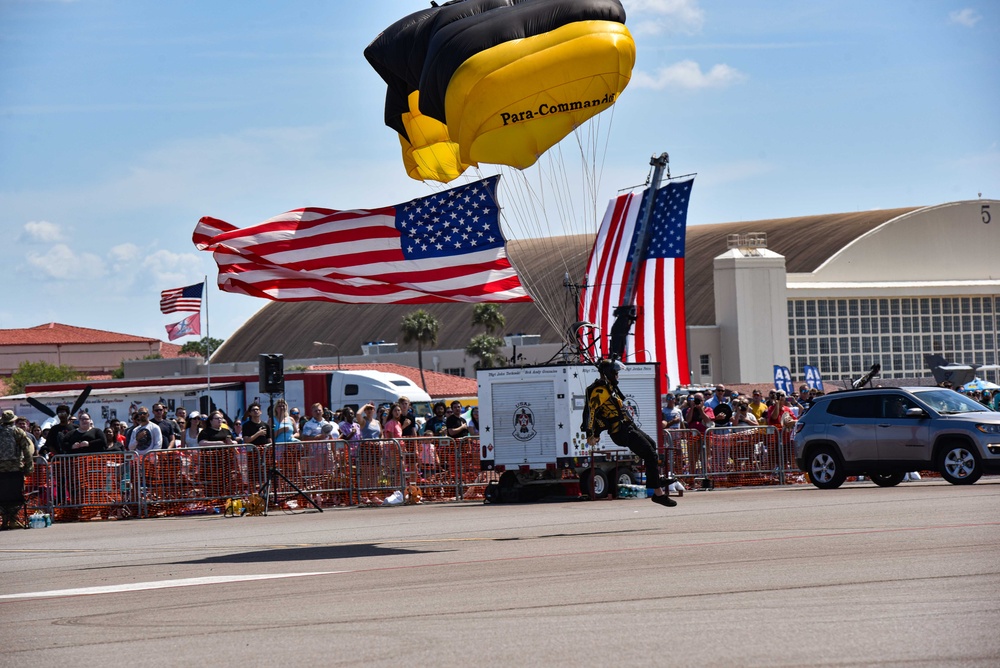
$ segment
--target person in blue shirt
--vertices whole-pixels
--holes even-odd
[[[721,404],[730,404],[730,398],[726,392],[726,387],[720,384],[715,387],[715,390],[711,397],[705,400],[705,406],[712,409],[714,411],[717,406]]]

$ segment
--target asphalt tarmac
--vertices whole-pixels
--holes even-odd
[[[883,490],[870,483],[849,483],[839,490],[823,491],[807,486],[688,492],[673,509],[642,500],[560,501],[518,505],[440,504],[387,508],[355,508],[238,518],[216,516],[79,523],[0,533],[0,666],[392,666],[402,668],[441,666],[1000,666],[1000,478],[988,478],[966,488],[926,480]]]

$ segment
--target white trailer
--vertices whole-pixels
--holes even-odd
[[[641,461],[628,450],[614,444],[606,432],[595,447],[588,446],[582,427],[587,388],[599,375],[593,365],[575,364],[479,370],[477,374],[480,418],[481,470],[501,472],[500,482],[487,489],[487,502],[514,499],[530,485],[550,485],[562,479],[564,470],[573,470],[579,478],[581,491],[597,499],[616,493],[618,484],[638,483]],[[630,364],[619,373],[619,385],[637,426],[660,444],[660,393],[657,364]]]

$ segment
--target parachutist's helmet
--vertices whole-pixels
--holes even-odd
[[[620,361],[611,359],[602,359],[598,364],[599,373],[606,378],[616,378],[619,372],[624,366]]]

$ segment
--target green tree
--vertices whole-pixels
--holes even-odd
[[[479,358],[474,367],[481,369],[505,366],[505,360],[499,351],[505,343],[502,337],[493,336],[494,332],[502,332],[506,322],[498,304],[488,303],[482,303],[474,305],[472,322],[473,326],[480,326],[487,332],[473,337],[466,349],[467,354]]]
[[[56,365],[43,361],[33,362],[25,360],[11,376],[8,382],[8,390],[10,394],[19,394],[23,393],[27,385],[35,383],[46,383],[79,380],[84,376],[71,366],[63,365]]]
[[[436,345],[440,325],[436,318],[422,309],[406,314],[402,320],[401,326],[404,343],[416,342],[418,349],[418,364],[423,388],[426,392],[426,384],[423,367],[422,352],[424,345]]]
[[[500,349],[504,344],[504,339],[483,333],[473,337],[465,351],[471,356],[480,358],[475,364],[476,369],[485,369],[505,366],[505,359],[502,355]]]
[[[492,334],[503,329],[506,323],[498,305],[493,303],[481,303],[475,305],[473,309],[473,319],[472,324],[475,326],[481,326],[485,329],[487,333]]]
[[[224,340],[206,336],[197,341],[188,341],[181,347],[180,354],[186,354],[195,353],[200,356],[205,358],[209,358],[212,352],[216,351],[222,344]]]

